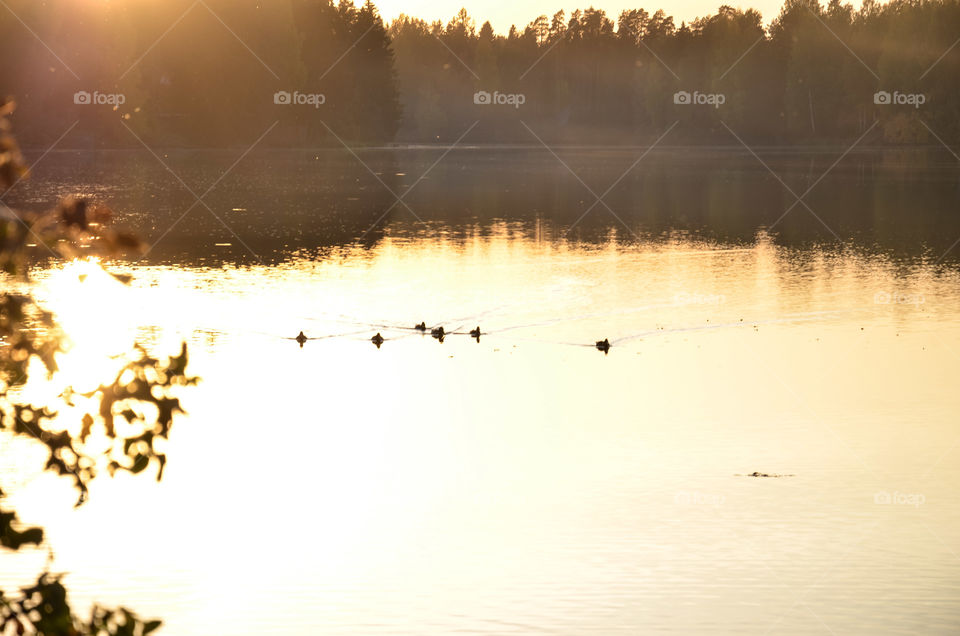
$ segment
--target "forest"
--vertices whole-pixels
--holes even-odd
[[[19,102],[14,124],[24,147],[122,148],[131,147],[245,147],[262,136],[264,145],[276,147],[442,143],[577,144],[649,143],[670,131],[670,143],[729,144],[742,140],[758,144],[845,144],[859,138],[874,144],[960,144],[960,3],[956,0],[896,0],[887,4],[866,0],[858,10],[839,1],[789,0],[768,24],[758,11],[721,6],[716,14],[679,24],[662,10],[631,9],[614,16],[594,8],[539,17],[502,35],[462,10],[445,24],[402,15],[387,25],[372,2],[358,6],[348,0],[274,0],[262,2],[228,0],[92,3],[79,0],[6,0],[0,10],[0,58],[16,61],[0,68],[0,92]]]

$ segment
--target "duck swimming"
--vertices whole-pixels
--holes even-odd
[[[597,349],[605,353],[608,353],[611,346],[607,338],[602,341],[597,341],[595,345]]]
[[[441,326],[431,330],[431,336],[436,339],[441,343],[443,343],[445,335],[445,329]]]
[[[415,325],[414,329],[418,331],[425,332],[426,332],[427,328],[424,322],[419,323],[421,324]]]
[[[371,341],[377,346],[378,350],[385,341],[385,340],[378,331],[376,335],[371,338]]]
[[[304,344],[308,339],[302,331],[301,331],[295,339],[298,343],[302,349]]]
[[[475,338],[478,343],[481,335],[481,331],[479,326],[478,325],[475,329],[470,331],[469,334],[472,338]]]

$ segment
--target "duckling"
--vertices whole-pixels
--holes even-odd
[[[605,353],[608,353],[611,346],[607,338],[602,341],[597,341],[595,345],[597,349]]]
[[[441,326],[431,330],[431,334],[433,338],[437,339],[441,344],[444,342],[445,332],[444,328]]]
[[[414,329],[421,332],[426,332],[427,328],[425,324],[425,322],[422,322],[417,325],[415,325]]]
[[[472,338],[476,339],[477,342],[479,342],[481,334],[481,331],[479,326],[478,325],[475,329],[470,331],[469,334]]]
[[[308,338],[303,332],[302,330],[295,339],[297,341],[301,348],[303,348],[304,344],[308,339]]]
[[[371,341],[377,346],[378,350],[385,341],[385,340],[378,331],[376,335],[371,338]]]

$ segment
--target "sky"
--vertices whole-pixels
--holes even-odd
[[[714,14],[724,2],[720,0],[683,0],[659,3],[640,0],[602,0],[592,3],[588,0],[580,4],[569,4],[570,0],[379,0],[376,4],[387,22],[402,13],[423,18],[429,21],[440,19],[446,22],[464,6],[479,26],[486,20],[490,21],[498,33],[505,34],[512,23],[522,28],[541,14],[551,16],[560,9],[565,9],[568,18],[573,9],[593,6],[604,9],[614,20],[623,9],[644,8],[651,13],[660,7],[669,15],[673,15],[677,26],[682,21],[688,22],[697,17]],[[745,8],[755,8],[761,12],[766,25],[778,15],[783,0],[752,0],[744,4],[728,0],[727,4]],[[859,2],[853,2],[854,6],[859,6]]]

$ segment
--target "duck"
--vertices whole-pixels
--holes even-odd
[[[414,329],[421,332],[426,332],[427,328],[425,322],[422,322],[416,325],[415,325]]]
[[[472,338],[475,338],[478,343],[481,335],[481,331],[479,326],[478,325],[475,329],[470,331],[469,334]]]
[[[595,345],[597,349],[607,354],[611,346],[608,339],[604,339],[603,341],[597,341]]]
[[[308,339],[308,338],[303,332],[302,330],[295,339],[297,341],[301,348],[302,348],[304,344]]]
[[[445,331],[443,326],[431,329],[431,335],[435,338],[443,338],[445,334]]]
[[[378,350],[385,341],[385,340],[378,331],[376,335],[371,338],[371,341],[377,346]]]

